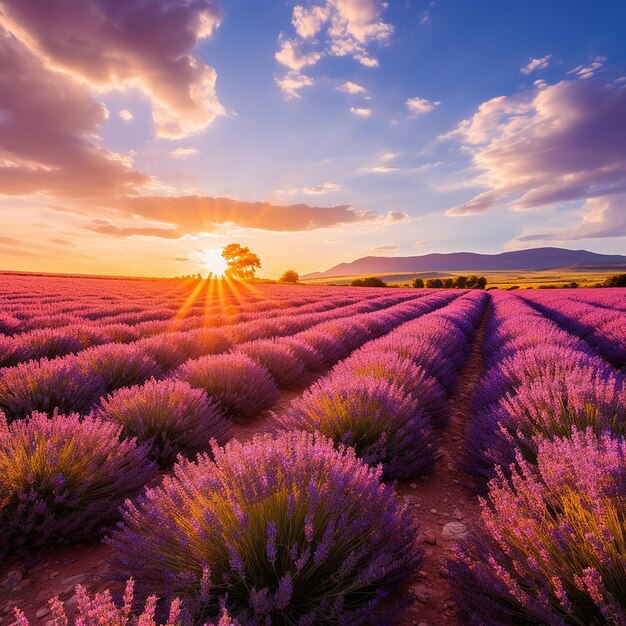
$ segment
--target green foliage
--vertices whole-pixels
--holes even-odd
[[[411,286],[414,288],[424,288],[425,284],[423,279],[419,277],[416,277],[412,282]]]
[[[378,277],[369,277],[361,279],[356,279],[351,282],[351,286],[360,287],[387,287],[386,283]]]
[[[617,274],[619,275],[614,275],[606,279],[602,285],[604,287],[626,287],[626,274]]]
[[[252,253],[248,247],[244,247],[239,244],[233,243],[227,245],[223,248],[221,256],[227,261],[227,267],[226,274],[233,278],[244,280],[254,279],[256,270],[262,266],[259,258],[256,254]]]
[[[436,278],[427,279],[426,284],[426,288],[466,289],[485,289],[488,280],[483,276],[472,275],[468,276],[461,275],[456,277],[449,277],[444,279]]]
[[[431,278],[426,280],[426,287],[429,288],[443,288],[443,282],[441,279],[437,278]]]
[[[282,283],[295,284],[299,282],[299,273],[294,270],[286,270],[282,275],[278,281]]]

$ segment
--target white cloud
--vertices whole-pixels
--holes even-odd
[[[308,195],[319,195],[328,193],[340,189],[340,185],[331,181],[326,181],[321,185],[309,187],[305,187],[302,191]]]
[[[198,154],[200,152],[196,149],[192,148],[185,148],[179,147],[171,152],[171,156],[178,159],[185,159],[191,156]]]
[[[383,154],[381,158],[382,160],[386,161],[393,160],[399,157],[399,153],[390,152],[386,152],[388,153]]]
[[[374,173],[391,173],[399,171],[401,169],[400,166],[394,165],[378,165],[367,170]]]
[[[314,51],[307,53],[302,53],[299,48],[298,43],[292,40],[283,38],[281,42],[281,47],[275,54],[276,60],[290,69],[298,71],[307,66],[314,65],[321,57],[321,53]]]
[[[564,228],[558,233],[526,235],[524,240],[537,239],[569,240],[593,237],[626,236],[626,152],[626,91],[610,81],[599,78],[588,79],[585,72],[575,71],[577,78],[490,100],[482,104],[472,118],[461,123],[455,132],[472,156],[474,166],[482,172],[474,179],[475,184],[487,189],[468,201],[449,210],[448,215],[471,215],[506,206],[518,211],[528,211],[558,206],[565,211],[569,209],[574,217],[563,217]]]
[[[130,121],[134,118],[133,114],[129,110],[125,109],[119,111],[119,116],[122,120],[126,121]]]
[[[603,56],[597,56],[589,65],[583,66],[578,66],[567,73],[573,74],[584,80],[591,78],[601,70],[607,58]]]
[[[519,70],[522,74],[527,75],[534,71],[538,71],[546,69],[549,65],[551,60],[551,55],[547,55],[540,58],[529,58],[528,63],[523,67]]]
[[[330,9],[326,6],[313,6],[310,10],[298,5],[294,7],[292,21],[298,35],[304,39],[308,39],[316,36],[324,23],[328,20]]]
[[[426,113],[431,111],[441,103],[437,101],[430,101],[426,99],[418,97],[406,99],[406,105],[412,115],[418,115]]]
[[[314,82],[313,79],[305,75],[300,74],[297,70],[291,70],[284,76],[276,79],[276,82],[288,99],[292,99],[301,97],[299,90],[305,87],[313,86]]]
[[[370,117],[372,113],[372,109],[371,108],[361,107],[351,107],[350,112],[358,116],[363,117]]]
[[[350,94],[362,94],[366,92],[366,88],[361,85],[351,81],[348,81],[339,86],[335,89]]]
[[[348,56],[367,67],[377,67],[380,63],[370,50],[370,45],[387,45],[393,32],[393,26],[383,21],[381,15],[388,5],[382,0],[323,0],[307,8],[297,4],[293,9],[292,20],[296,39],[287,39],[282,34],[279,38],[279,49],[275,56],[278,61],[293,70],[299,70],[306,66],[314,65],[324,56]],[[301,52],[300,47],[303,43],[313,49],[307,53]]]

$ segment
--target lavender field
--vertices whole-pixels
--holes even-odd
[[[331,625],[626,625],[626,289],[592,289],[508,292],[453,289],[388,289],[260,284],[220,280],[138,280],[1,275],[0,294],[0,624],[181,626],[185,625],[298,626]]]

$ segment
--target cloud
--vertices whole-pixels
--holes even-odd
[[[190,260],[190,258],[186,257],[176,257],[174,260],[178,262],[186,262]]]
[[[134,118],[133,113],[126,109],[123,109],[119,111],[119,117],[124,121],[129,121],[133,119]]]
[[[299,92],[302,88],[311,86],[315,83],[310,77],[300,74],[297,70],[292,70],[282,77],[280,78],[276,78],[276,82],[288,99],[292,99],[302,97]]]
[[[348,81],[336,87],[337,90],[350,94],[362,94],[366,92],[366,88],[361,85],[351,81]]]
[[[309,10],[297,4],[293,11],[292,23],[298,35],[304,39],[309,39],[316,36],[319,32],[322,26],[329,19],[330,10],[328,6],[314,6]]]
[[[175,228],[141,227],[119,227],[106,220],[93,220],[91,225],[85,227],[85,229],[101,234],[123,237],[141,236],[146,237],[156,237],[168,239],[179,239],[184,235]]]
[[[94,138],[101,124],[106,120],[107,112],[103,105],[94,100],[88,87],[65,74],[48,69],[39,56],[0,25],[0,107],[4,114],[0,118],[0,193],[7,195],[25,195],[40,192],[67,198],[85,198],[106,195],[110,197],[134,193],[149,180],[147,176],[130,169],[128,158],[105,150],[94,143]]]
[[[371,108],[363,107],[351,107],[350,112],[358,116],[363,117],[370,117],[372,113],[372,109]]]
[[[414,245],[415,248],[420,248],[425,247],[431,245],[431,243],[429,242],[423,242],[419,241],[421,242],[416,242]]]
[[[388,4],[382,0],[326,0],[306,8],[300,4],[293,7],[292,20],[296,39],[287,39],[282,34],[279,40],[279,49],[276,55],[277,60],[291,69],[299,70],[308,65],[314,65],[324,56],[348,56],[367,67],[378,67],[379,61],[372,54],[369,48],[372,44],[383,45],[388,42],[393,32],[393,26],[383,21],[381,15]],[[300,52],[299,46],[305,43],[312,47],[312,51],[306,54]]]
[[[431,111],[441,103],[437,101],[430,101],[426,99],[418,97],[406,99],[406,105],[410,113],[415,116],[426,113]]]
[[[159,2],[147,2],[143,0],[127,0],[121,2],[94,0],[54,0],[21,0],[17,2],[4,2],[0,21],[5,28],[37,57],[47,69],[62,72],[100,92],[129,87],[138,88],[151,99],[158,137],[178,138],[202,130],[225,111],[216,94],[216,71],[193,54],[198,42],[211,35],[220,22],[221,13],[217,0],[163,0]]]
[[[585,66],[582,65],[570,70],[569,74],[573,74],[582,80],[586,80],[592,77],[598,73],[602,69],[605,62],[606,62],[607,58],[603,56],[597,56],[591,63]]]
[[[372,252],[392,252],[396,251],[400,249],[400,245],[390,244],[388,245],[383,245],[371,248],[367,251]]]
[[[540,58],[529,58],[528,62],[525,66],[520,69],[520,73],[527,75],[534,71],[538,71],[546,69],[549,65],[551,60],[551,55],[547,55]]]
[[[307,231],[363,222],[395,222],[407,219],[406,214],[394,210],[382,216],[371,211],[360,210],[347,204],[328,207],[311,206],[306,204],[276,205],[265,202],[248,202],[231,199],[200,196],[143,196],[123,199],[116,203],[115,208],[120,219],[143,220],[151,223],[150,228],[129,227],[125,224],[120,226],[104,220],[93,220],[89,228],[103,234],[122,236],[140,235],[173,238],[185,235],[196,235],[203,232],[215,232],[220,226],[229,225],[241,228],[281,232]]]
[[[191,156],[193,156],[199,153],[199,150],[192,148],[185,148],[179,147],[171,152],[171,156],[177,159],[185,159]]]
[[[410,216],[404,212],[396,211],[390,211],[387,213],[386,220],[389,222],[401,222],[410,220]]]
[[[459,138],[472,155],[473,164],[482,171],[475,183],[487,188],[468,202],[450,209],[448,215],[464,215],[481,213],[507,204],[517,211],[527,211],[557,205],[571,208],[577,214],[582,212],[583,218],[579,224],[562,229],[560,238],[626,236],[625,204],[626,189],[626,89],[600,78],[586,78],[584,74],[576,78],[502,97],[495,98],[482,104],[472,118],[461,123],[451,135]]]
[[[388,165],[382,164],[384,165],[378,165],[371,168],[368,171],[375,173],[390,173],[399,171],[401,168],[397,165]]]
[[[313,195],[325,194],[340,189],[340,185],[336,183],[330,181],[326,181],[321,185],[309,187],[306,187],[302,190],[304,194]]]
[[[388,153],[383,154],[381,158],[382,160],[386,161],[393,160],[401,156],[397,153],[391,152],[386,152]]]
[[[297,43],[292,40],[283,38],[281,42],[280,49],[275,53],[275,57],[278,62],[292,70],[298,71],[307,66],[314,65],[321,57],[321,53],[314,51],[307,53],[301,52]]]

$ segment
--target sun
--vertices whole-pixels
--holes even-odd
[[[222,276],[227,268],[227,262],[221,255],[221,251],[216,249],[210,249],[205,251],[201,255],[201,259],[204,264],[204,266],[207,271],[215,276]]]

